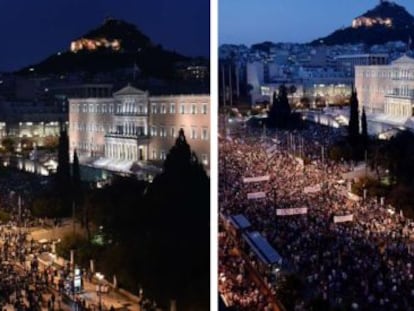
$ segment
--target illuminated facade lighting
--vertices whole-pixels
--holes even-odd
[[[90,51],[94,51],[100,48],[104,48],[113,50],[114,51],[118,51],[121,49],[121,45],[120,41],[116,39],[112,40],[109,40],[105,38],[98,38],[92,39],[82,38],[71,42],[70,48],[71,52],[75,53],[82,50]]]
[[[392,27],[393,23],[391,18],[379,18],[381,17],[374,18],[364,17],[360,17],[353,20],[352,25],[353,28],[368,27],[372,27],[378,25],[380,25],[388,27]]]

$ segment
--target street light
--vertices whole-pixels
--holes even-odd
[[[101,311],[102,309],[102,295],[101,291],[102,281],[104,279],[104,275],[101,273],[97,272],[95,275],[99,282],[97,289],[97,295],[99,299],[99,310]]]

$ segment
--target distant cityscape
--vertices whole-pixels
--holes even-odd
[[[185,57],[164,50],[154,44],[132,24],[111,18],[106,18],[102,25],[79,38],[68,43],[68,51],[60,51],[36,65],[32,65],[13,73],[0,73],[0,141],[4,152],[12,151],[37,150],[31,155],[41,162],[38,170],[47,173],[46,164],[54,161],[41,150],[56,144],[61,124],[65,124],[69,129],[72,153],[77,148],[82,164],[92,165],[97,161],[97,167],[128,173],[135,162],[141,161],[139,176],[149,176],[141,171],[143,167],[153,167],[148,161],[155,163],[158,169],[151,168],[151,176],[159,170],[159,166],[173,142],[170,138],[176,137],[180,128],[184,129],[188,138],[193,141],[196,153],[208,169],[209,162],[209,94],[209,73],[209,64],[207,59]],[[112,135],[127,135],[130,141],[120,140],[117,144],[123,145],[135,140],[135,146],[124,147],[130,152],[110,152],[104,149],[103,140],[89,139],[99,134],[108,135],[111,131]],[[107,123],[97,124],[92,120],[105,120],[99,116],[103,113],[109,115],[124,115],[128,125],[138,122],[139,126],[121,132],[116,127],[125,124],[121,119]],[[113,98],[117,91],[123,89],[130,84],[129,90],[134,90],[130,97]],[[109,155],[124,163],[116,165],[103,158]],[[171,117],[156,121],[151,115],[156,113]],[[149,148],[149,141],[165,142],[156,148]],[[118,107],[125,99],[129,102],[128,111]],[[79,142],[79,131],[87,134],[91,137]],[[147,95],[137,100],[132,97],[137,91]],[[139,135],[145,141],[138,143],[135,135]],[[34,170],[34,163],[29,163],[30,170]],[[143,68],[141,68],[141,58],[145,58]],[[181,117],[175,120],[171,114]],[[141,125],[140,119],[147,118]],[[81,125],[78,118],[85,121]],[[85,63],[77,68],[79,62]],[[200,123],[201,114],[204,121]],[[78,117],[82,114],[89,117]],[[155,58],[150,54],[158,54]]]
[[[291,105],[298,108],[337,107],[349,104],[349,99],[353,87],[356,88],[361,107],[365,107],[370,118],[402,125],[412,116],[412,109],[408,103],[413,98],[414,90],[410,83],[412,67],[410,58],[414,56],[412,38],[408,35],[402,40],[382,42],[383,38],[374,35],[374,31],[395,31],[396,27],[408,28],[400,24],[405,21],[410,28],[414,19],[405,9],[392,2],[380,1],[380,5],[351,21],[348,28],[337,30],[327,37],[316,40],[308,44],[262,42],[249,47],[245,45],[224,44],[219,47],[220,73],[220,90],[225,96],[227,103],[240,101],[254,106],[267,103],[272,104],[273,95],[283,83],[289,88]],[[361,43],[352,42],[358,32],[360,36]],[[405,97],[408,104],[401,104],[401,96]],[[369,44],[365,42],[376,39],[378,43]],[[392,109],[390,105],[400,106]]]

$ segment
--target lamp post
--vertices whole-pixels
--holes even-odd
[[[101,291],[102,281],[104,279],[104,275],[101,273],[98,272],[95,274],[99,282],[98,285],[97,290],[97,294],[99,301],[99,310],[102,311],[102,295]]]

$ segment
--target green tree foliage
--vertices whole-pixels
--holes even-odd
[[[389,200],[392,204],[398,208],[403,208],[405,215],[414,215],[414,212],[412,194],[414,190],[414,134],[408,131],[402,131],[385,144],[376,149],[372,162],[374,167],[381,167],[388,170],[389,172],[392,187]]]
[[[58,136],[48,135],[50,136],[46,136],[43,140],[43,145],[45,149],[54,150],[56,150],[59,146],[59,138]]]
[[[270,108],[268,115],[268,126],[272,128],[286,128],[290,125],[291,113],[291,109],[289,104],[288,95],[288,91],[285,85],[281,85],[279,88],[278,94],[274,93],[273,96],[273,103]]]
[[[1,143],[2,143],[2,146],[6,152],[11,153],[13,153],[15,149],[15,141],[11,138],[7,137],[3,139]]]

